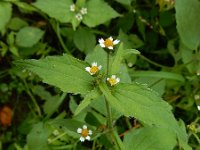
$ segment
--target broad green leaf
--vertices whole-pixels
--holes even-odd
[[[8,29],[9,28],[13,30],[18,30],[23,27],[26,26],[28,26],[28,23],[25,21],[17,17],[13,18],[12,18],[9,23],[8,25]]]
[[[154,91],[158,92],[160,96],[164,94],[165,91],[166,81],[167,80],[159,78],[151,77],[139,77],[135,79],[134,80],[134,81],[145,85],[146,84],[151,87]]]
[[[70,110],[74,115],[74,113],[76,110],[78,106],[78,105],[74,97],[75,96],[70,96],[70,100],[69,105]],[[75,116],[73,116],[73,119],[80,121],[84,121],[87,114],[87,110],[85,109],[83,110],[82,111],[82,112]]]
[[[101,115],[107,116],[107,113],[105,101],[105,97],[103,95],[99,97],[98,98],[91,102],[89,106],[95,110],[95,112],[98,112],[99,114],[103,114]],[[112,119],[117,120],[122,114],[118,111],[113,108],[112,109]]]
[[[193,50],[193,49],[197,49],[200,43],[200,29],[199,31],[200,23],[200,1],[198,0],[176,0],[175,7],[176,11],[176,15],[177,29],[183,43],[189,48]]]
[[[91,52],[94,48],[96,44],[96,39],[94,34],[90,32],[91,31],[85,28],[79,28],[76,32],[75,30],[74,37],[74,42],[77,48],[81,51],[87,54],[87,53]]]
[[[176,143],[176,135],[172,132],[165,128],[153,127],[143,127],[145,128],[135,129],[137,130],[132,130],[127,134],[125,135],[124,140],[124,144],[126,148],[126,150],[132,150],[130,149],[137,150],[171,150],[175,147]]]
[[[125,5],[131,5],[131,0],[115,0],[118,2]]]
[[[191,52],[191,49],[187,48],[185,45],[181,44],[180,43],[180,47],[179,49],[181,53],[182,60],[184,64],[187,64],[186,67],[190,73],[194,73],[195,72],[195,68],[197,65],[198,61],[193,61],[195,58],[195,55],[192,50]],[[194,62],[193,63],[189,63],[189,62],[193,62],[192,61]]]
[[[87,25],[89,27],[94,27],[98,25],[102,24],[110,20],[119,16],[119,14],[114,10],[106,3],[102,0],[90,0],[86,3],[87,13],[84,17],[83,19],[83,23]]]
[[[99,86],[101,90],[113,107],[114,107],[125,115],[128,116],[132,116],[145,123],[146,124],[152,125],[153,124],[158,125],[169,126],[168,121],[170,121],[174,119],[172,114],[171,111],[171,106],[161,99],[156,93],[149,89],[145,87],[138,84],[122,84],[122,83],[118,85],[112,90],[112,94],[111,92],[105,84]]]
[[[110,73],[113,74],[117,74],[119,71],[122,63],[123,55],[124,52],[122,51],[124,51],[123,44],[122,42],[117,50],[112,62],[110,69]]]
[[[5,27],[9,21],[11,17],[12,13],[12,5],[10,3],[4,2],[0,2],[0,21],[1,19],[0,24],[0,31],[4,30],[5,28]]]
[[[49,117],[54,113],[56,112],[58,108],[62,103],[64,100],[66,96],[66,93],[62,93],[64,94],[60,96],[56,96],[52,97],[45,102],[44,107],[44,111],[46,115],[47,113],[47,117]]]
[[[61,22],[66,23],[71,21],[72,17],[74,17],[74,13],[70,11],[70,5],[73,4],[72,0],[38,0],[32,4],[44,12],[51,17],[56,19]]]
[[[26,2],[22,2],[15,0],[10,0],[14,2],[12,3],[15,4],[22,12],[27,13],[38,12],[38,9],[31,5]]]
[[[96,90],[94,90],[92,91],[85,96],[85,97],[81,102],[76,109],[75,113],[73,114],[75,115],[79,114],[82,110],[86,108],[91,102],[93,100],[99,96],[100,96],[100,93]]]
[[[45,32],[39,29],[40,28],[30,27],[25,27],[23,28],[17,33],[16,38],[16,42],[18,46],[27,47],[31,47],[37,43],[42,37],[44,33]]]
[[[184,82],[185,80],[183,76],[179,74],[170,72],[160,71],[136,71],[132,74],[130,75],[133,77],[152,77],[159,78],[170,79],[179,81]]]
[[[144,45],[144,43],[136,34],[132,34],[128,35],[126,34],[121,30],[120,29],[118,39],[122,42],[124,43],[124,49],[138,48]]]
[[[128,116],[132,116],[134,117],[143,123],[147,125],[154,125],[166,128],[169,130],[175,132],[181,143],[186,143],[186,136],[178,125],[171,111],[171,106],[160,98],[157,93],[146,87],[138,84],[127,84],[120,83],[118,86],[117,84],[111,92],[108,87],[104,84],[100,84],[100,89],[103,93],[108,101],[112,106],[113,107],[124,115],[130,117]]]
[[[34,126],[30,133],[28,134],[27,139],[28,146],[30,150],[50,150],[50,147],[49,149],[47,141],[48,139],[48,131],[45,127],[45,125],[41,122],[37,123],[39,124],[34,125]]]
[[[37,60],[20,60],[15,62],[17,66],[18,65],[35,73],[40,76],[43,80],[43,82],[59,87],[63,92],[68,92],[77,94],[78,93],[85,94],[93,89],[92,82],[93,78],[89,73],[85,71],[85,67],[89,66],[85,63],[68,55],[63,55],[65,56],[54,56],[46,57],[45,59]]]
[[[120,70],[120,72],[122,72],[121,70],[122,62],[123,58],[127,56],[128,55],[136,54],[140,54],[140,52],[134,49],[124,49],[123,43],[121,43],[116,52],[114,56],[113,57],[113,58],[110,69],[110,73],[113,74],[118,74]]]

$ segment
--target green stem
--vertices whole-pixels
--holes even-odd
[[[172,67],[165,66],[157,63],[153,61],[142,55],[139,55],[141,58],[154,65],[162,68],[168,69],[172,69]]]
[[[32,94],[25,79],[22,79],[23,82],[25,86],[27,94],[29,95],[34,105],[37,112],[40,117],[42,116],[41,113],[40,107],[39,106],[35,98]]]
[[[200,138],[196,135],[198,134],[193,133],[194,136],[199,144],[200,144]]]
[[[66,53],[71,55],[71,53],[68,49],[64,43],[64,42],[60,34],[60,27],[58,22],[56,22],[56,33],[60,43],[62,47]]]
[[[51,140],[49,143],[50,144],[62,137],[67,134],[67,132],[63,132],[63,133]]]
[[[114,139],[115,146],[117,150],[123,150],[122,145],[120,142],[121,140],[118,135],[116,131],[114,131],[112,123],[112,112],[111,107],[107,99],[106,98],[105,96],[105,101],[107,113],[107,125],[111,135],[111,139]],[[110,65],[109,63],[110,55],[108,51],[107,53],[107,68],[106,77],[108,77],[109,73],[109,65]]]
[[[112,130],[112,113],[111,108],[108,101],[107,100],[105,96],[105,101],[107,113],[107,124],[109,129]],[[108,77],[109,71],[109,58],[110,60],[109,55],[110,55],[108,51],[107,56],[107,68],[106,77]]]

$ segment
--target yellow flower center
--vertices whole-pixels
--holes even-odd
[[[115,85],[117,81],[115,80],[117,79],[109,78],[108,82],[112,85],[111,86]]]
[[[86,137],[88,136],[89,132],[87,129],[83,129],[81,133],[81,136]]]
[[[97,73],[99,70],[100,69],[96,66],[93,66],[90,68],[90,72],[93,74]]]
[[[113,46],[113,41],[108,38],[108,40],[107,38],[104,42],[105,47]]]

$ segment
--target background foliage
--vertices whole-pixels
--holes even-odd
[[[104,98],[99,93],[92,83],[93,79],[84,69],[95,60],[103,66],[102,71],[106,72],[106,52],[98,46],[98,39],[102,37],[106,38],[112,36],[121,42],[112,58],[111,73],[115,74],[119,72],[122,83],[111,92],[104,83],[99,85],[100,90],[112,105],[112,117],[115,122],[116,134],[121,138],[126,149],[167,149],[190,149],[186,142],[194,149],[199,149],[200,120],[198,108],[200,104],[200,52],[199,48],[200,40],[200,2],[196,0],[167,0],[111,0],[107,1],[99,0],[1,0],[0,5],[0,29],[1,33],[0,44],[0,149],[17,150],[82,149],[115,149],[112,143],[112,139],[106,134],[106,114]],[[78,141],[79,136],[75,131],[85,123],[95,132],[91,142],[82,143]],[[83,15],[81,20],[77,20],[76,15],[82,7],[87,8],[87,14]],[[75,12],[71,11],[69,6],[75,2],[77,8]],[[133,47],[141,52],[134,51]],[[55,135],[55,129],[59,134]],[[48,55],[58,55],[52,57]],[[166,102],[161,100],[161,96]],[[25,61],[21,59],[30,59]],[[41,59],[40,61],[34,59]]]

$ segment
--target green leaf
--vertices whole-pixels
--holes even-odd
[[[170,72],[160,71],[134,71],[134,73],[130,75],[133,77],[152,77],[159,78],[170,79],[179,81],[184,82],[185,80],[183,76],[179,74]]]
[[[95,112],[99,112],[97,113],[104,115],[102,116],[107,116],[107,113],[105,101],[105,97],[102,95],[90,103],[90,108],[91,106],[94,111],[95,109]],[[117,120],[122,114],[120,113],[116,110],[112,108],[111,110],[112,112],[112,116],[113,120]]]
[[[46,115],[47,113],[47,117],[50,117],[58,108],[62,103],[64,100],[66,96],[66,93],[62,93],[64,94],[60,96],[56,96],[52,97],[45,102],[44,107],[44,111]]]
[[[37,60],[19,60],[14,63],[37,74],[43,79],[43,82],[59,87],[62,91],[67,92],[78,94],[77,93],[85,94],[93,89],[92,84],[93,77],[87,72],[85,71],[85,67],[89,66],[85,63],[68,55],[63,55],[65,56],[56,56],[46,57],[45,59]]]
[[[23,28],[17,33],[16,38],[16,42],[18,46],[27,47],[31,47],[37,43],[42,37],[44,33],[45,32],[37,28],[33,27],[25,27]]]
[[[151,126],[154,125],[166,128],[169,130],[175,132],[180,142],[184,143],[188,142],[186,140],[186,136],[182,131],[174,117],[171,111],[171,106],[160,98],[157,93],[146,87],[138,84],[126,84],[121,83],[117,85],[112,90],[111,92],[108,87],[104,84],[100,84],[100,89],[103,93],[108,101],[112,106],[113,107],[124,115],[129,117],[132,116],[134,117],[143,123],[143,124]]]
[[[70,5],[73,4],[72,0],[36,0],[38,1],[33,4],[33,5],[40,9],[44,12],[51,17],[56,19],[61,22],[66,23],[71,21],[72,17],[74,17],[74,13],[70,11]]]
[[[179,50],[180,50],[183,63],[187,66],[186,67],[190,73],[195,73],[195,71],[198,61],[193,61],[195,58],[195,54],[192,52],[194,51],[192,51],[184,45],[182,44],[180,44],[180,46]],[[193,63],[188,63],[191,62]]]
[[[118,2],[125,5],[131,5],[131,0],[115,0]]]
[[[12,13],[12,5],[10,3],[4,2],[0,2],[0,21],[1,19],[0,24],[0,31],[4,30],[5,28],[5,27],[9,21],[11,17]]]
[[[176,135],[172,132],[165,128],[151,127],[143,127],[145,128],[135,129],[137,130],[132,130],[127,134],[125,135],[124,140],[124,144],[126,148],[126,150],[130,150],[130,148],[136,150],[162,150],[171,150],[175,147],[176,143]]]
[[[199,31],[200,23],[200,2],[197,0],[177,0],[175,4],[176,13],[177,29],[182,41],[188,48],[193,49],[197,49],[200,43],[200,29]]]
[[[92,51],[94,48],[96,44],[96,38],[94,34],[90,32],[91,31],[85,28],[79,28],[74,34],[74,42],[77,48],[81,51],[86,53],[86,54]]]
[[[34,126],[30,133],[28,134],[27,139],[28,146],[30,150],[50,150],[50,147],[49,149],[47,141],[48,139],[48,130],[45,128],[43,123],[41,122],[37,123],[39,124],[34,125]]]
[[[8,29],[9,28],[13,30],[18,30],[23,27],[26,26],[28,26],[28,23],[25,21],[17,17],[13,18],[12,18],[9,23],[8,25]]]
[[[102,0],[89,0],[91,1],[87,2],[86,6],[87,10],[87,14],[85,15],[83,19],[83,23],[90,27],[94,27],[98,25],[102,24],[112,19],[113,18],[115,18],[119,16],[119,14],[114,10],[106,3]]]
[[[125,115],[128,116],[133,116],[146,124],[153,125],[151,124],[167,126],[168,124],[167,119],[171,120],[173,117],[171,111],[171,106],[164,102],[161,98],[156,95],[158,94],[146,88],[146,87],[135,84],[123,84],[121,83],[114,88],[112,94],[106,85],[101,85],[100,88],[103,93],[111,104],[114,107]]]
[[[117,50],[112,62],[110,69],[110,73],[112,74],[116,74],[119,73],[120,68],[122,63],[123,55],[124,47],[123,49],[123,44],[122,42]]]
[[[101,95],[100,94],[97,90],[96,90],[94,90],[92,91],[85,96],[85,97],[78,106],[75,111],[74,115],[76,116],[77,115],[91,103],[91,101]]]
[[[118,39],[122,42],[124,43],[124,48],[127,49],[134,48],[138,48],[144,45],[144,43],[136,34],[132,34],[128,35],[126,34],[121,30],[120,29]]]
[[[121,71],[122,61],[124,57],[126,57],[128,55],[135,54],[133,55],[137,54],[141,54],[140,53],[138,50],[132,49],[124,49],[123,43],[121,43],[117,50],[115,56],[114,54],[113,60],[111,64],[111,68],[110,66],[111,70],[110,73],[113,74],[118,74],[120,70],[121,73]]]

